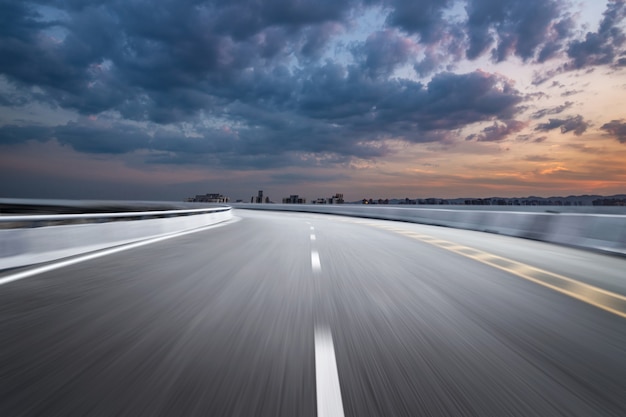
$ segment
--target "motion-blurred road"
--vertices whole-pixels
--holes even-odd
[[[626,259],[537,242],[481,233],[403,223],[299,213],[279,213],[236,210],[236,220],[205,230],[79,263],[0,285],[0,416],[321,416],[333,384],[319,377],[320,351],[335,353],[325,357],[338,376],[341,402],[330,414],[350,416],[626,416],[626,318],[621,315],[620,295],[626,294]],[[9,276],[17,271],[3,271],[0,278]],[[606,293],[618,301],[605,301]]]

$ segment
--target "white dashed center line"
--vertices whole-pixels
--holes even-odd
[[[331,332],[329,327],[325,326],[316,326],[314,330],[316,384],[317,406],[317,417],[344,417],[344,413],[340,388],[333,341]],[[321,267],[320,257],[317,250],[311,249],[311,264],[313,272],[321,272]],[[314,227],[310,226],[311,233],[310,236],[310,241],[316,241],[316,236],[314,232]]]
[[[317,272],[321,270],[321,261],[320,263],[319,253],[316,251],[312,251],[311,254],[311,262],[313,271]]]
[[[316,327],[314,332],[315,346],[316,389],[317,391],[317,417],[344,417],[344,413],[334,348],[331,331],[328,327]]]

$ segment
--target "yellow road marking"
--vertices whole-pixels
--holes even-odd
[[[574,298],[624,318],[626,318],[626,296],[615,293],[584,283],[562,275],[531,266],[520,262],[477,249],[457,244],[430,236],[386,226],[377,225],[372,223],[370,225],[407,236],[458,254],[512,274],[516,276],[538,284]]]

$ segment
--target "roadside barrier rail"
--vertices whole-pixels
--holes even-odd
[[[116,246],[204,227],[226,221],[232,218],[232,207],[215,207],[211,208],[130,212],[119,212],[67,214],[0,216],[0,271],[50,261]]]
[[[286,211],[320,213],[387,220],[393,220],[487,232],[542,241],[587,249],[597,250],[617,254],[626,255],[626,214],[605,214],[547,211],[513,211],[483,210],[458,208],[450,209],[421,207],[417,208],[402,206],[375,206],[346,204],[340,205],[319,205],[255,204],[239,203],[231,206],[242,209]]]

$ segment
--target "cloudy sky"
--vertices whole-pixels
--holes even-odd
[[[0,0],[0,197],[180,200],[191,195],[217,192],[246,201],[261,188],[275,201],[293,193],[312,199],[342,192],[349,201],[369,197],[468,197],[626,193],[626,3],[622,0],[43,0]]]

